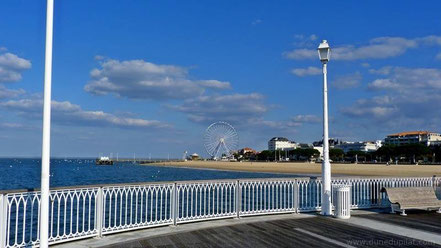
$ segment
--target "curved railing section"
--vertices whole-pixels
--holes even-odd
[[[110,185],[57,189],[52,190],[50,195],[49,240],[51,244],[143,228],[225,218],[239,218],[244,216],[315,211],[321,210],[321,195],[322,183],[320,179],[308,178],[277,178],[273,179],[249,179],[169,182],[165,183],[151,183],[132,185]],[[40,191],[28,192],[0,192],[0,247],[20,247],[39,245]],[[381,187],[430,187],[441,186],[441,178],[433,177],[413,178],[338,178],[333,180],[333,184],[346,184],[351,186],[351,209],[385,207],[389,205],[385,194],[381,192]]]

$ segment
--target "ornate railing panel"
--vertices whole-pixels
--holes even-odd
[[[251,179],[247,180],[239,180],[239,192],[241,196],[239,200],[240,208],[239,216],[242,216],[273,213],[290,212],[296,212],[296,200],[297,190],[296,179]]]

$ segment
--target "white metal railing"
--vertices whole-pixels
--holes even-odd
[[[237,194],[237,183],[232,180],[224,180],[220,181],[194,182],[180,182],[175,184],[176,192],[176,201],[174,202],[175,216],[174,224],[209,219],[216,219],[236,216],[236,210],[237,204],[236,200]]]
[[[228,180],[189,181],[132,185],[107,185],[76,188],[55,189],[51,191],[49,207],[49,242],[53,244],[78,239],[143,228],[222,218],[237,218],[245,216],[281,213],[294,213],[321,210],[321,179],[305,178],[274,178],[272,179],[250,179]],[[15,247],[38,246],[39,242],[40,192],[31,190],[30,192],[0,192],[0,247]],[[333,184],[346,184],[351,186],[351,209],[381,207],[389,206],[385,194],[380,192],[382,187],[402,187],[441,186],[441,178],[433,177],[416,178],[335,178]]]
[[[238,184],[239,186],[239,192],[241,196],[239,199],[240,208],[239,212],[239,216],[243,216],[263,214],[287,212],[296,212],[297,204],[296,198],[297,194],[297,183],[296,179],[250,179],[248,180],[240,180]]]
[[[100,203],[101,214],[100,218],[102,221],[97,226],[102,229],[98,231],[99,235],[127,230],[131,230],[151,226],[167,225],[172,223],[171,208],[172,196],[174,183],[166,183],[164,184],[138,185],[124,186],[110,186],[102,187],[99,191],[102,195],[102,203]]]

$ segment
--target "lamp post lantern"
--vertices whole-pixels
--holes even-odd
[[[323,129],[323,150],[322,173],[322,206],[321,215],[331,215],[332,208],[331,207],[331,166],[329,160],[329,145],[328,122],[328,110],[327,87],[327,64],[330,59],[330,49],[329,45],[325,39],[320,44],[318,48],[318,52],[320,60],[323,65]]]

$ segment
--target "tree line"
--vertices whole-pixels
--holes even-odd
[[[372,152],[354,151],[345,152],[341,149],[337,148],[330,148],[329,153],[331,160],[335,162],[367,162],[388,163],[399,162],[404,163],[433,162],[441,162],[441,146],[430,146],[430,147],[417,143],[415,144],[410,144],[398,146],[394,145],[384,145],[377,150]],[[271,161],[286,160],[286,159],[298,161],[311,161],[316,160],[320,157],[320,153],[317,149],[309,148],[298,148],[290,151],[284,151],[280,150],[276,151],[265,150],[250,159],[264,161]]]

